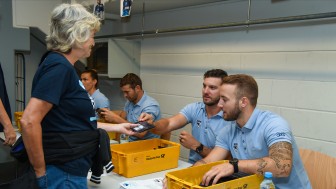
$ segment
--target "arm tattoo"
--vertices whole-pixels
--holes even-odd
[[[263,169],[266,167],[267,163],[264,159],[261,158],[258,162],[258,164],[257,162],[258,166],[257,173],[263,175],[264,173]]]
[[[289,174],[291,170],[292,164],[292,157],[293,153],[292,146],[290,143],[286,142],[278,142],[274,144],[269,148],[269,157],[275,162],[276,166],[277,169],[279,170],[278,175],[274,175],[276,176],[284,174]]]

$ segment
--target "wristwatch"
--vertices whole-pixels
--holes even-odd
[[[195,152],[196,151],[198,154],[202,153],[203,149],[203,147],[204,147],[202,143],[196,148]]]
[[[234,158],[230,160],[229,163],[233,165],[234,169],[234,173],[236,173],[240,170],[238,168],[238,164],[239,160],[236,158]]]

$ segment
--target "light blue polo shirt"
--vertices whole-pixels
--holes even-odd
[[[127,115],[127,121],[134,123],[138,121],[138,117],[139,117],[141,113],[145,112],[152,115],[154,119],[154,121],[158,120],[161,118],[160,107],[158,102],[153,98],[149,96],[148,96],[145,91],[144,94],[140,100],[137,104],[133,104],[133,103],[127,100],[124,109]],[[160,136],[150,132],[147,132],[147,133],[141,140],[149,139],[154,138],[160,138]],[[134,136],[130,136],[128,141],[135,141],[140,139]]]
[[[102,93],[101,93],[99,89],[98,89],[90,96],[93,98],[95,105],[94,104],[94,109],[101,108],[106,108],[110,109],[110,103],[108,98]]]
[[[183,116],[184,115],[188,122],[192,124],[192,133],[193,137],[205,146],[209,148],[214,148],[217,136],[219,132],[224,126],[228,125],[228,122],[223,119],[223,112],[221,111],[215,115],[209,118],[208,117],[206,111],[204,102],[197,102],[195,103],[189,104],[183,108],[180,112]],[[193,150],[190,150],[189,157],[189,163],[193,164],[203,158]]]
[[[101,93],[99,89],[98,89],[90,96],[93,98],[94,102],[94,108],[95,110],[99,108],[106,108],[110,109],[110,103],[108,98],[102,93]],[[99,116],[97,112],[95,112],[97,118],[99,118]]]
[[[293,163],[291,172],[289,177],[277,178],[273,178],[273,181],[277,189],[311,189],[311,186],[300,157],[298,148],[296,144],[290,128],[287,122],[279,116],[271,112],[255,109],[247,123],[241,129],[235,122],[231,122],[230,126],[224,128],[221,132],[219,137],[217,137],[216,146],[229,150],[234,158],[241,159],[258,159],[269,155],[268,150],[271,145],[277,142],[288,142],[292,144],[293,152]]]

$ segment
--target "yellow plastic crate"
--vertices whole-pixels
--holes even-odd
[[[115,167],[113,171],[128,178],[151,173],[173,168],[175,168],[178,166],[178,162],[180,150],[180,144],[173,142],[161,139],[147,139],[149,140],[144,140],[126,143],[120,144],[115,144],[110,146],[112,155],[112,161]]]
[[[223,161],[219,161],[207,164],[183,169],[166,173],[166,177],[168,186],[168,189],[202,189],[200,188],[214,189],[259,189],[261,183],[263,179],[263,176],[257,175],[253,175],[233,180],[213,185],[206,187],[199,186],[205,173],[209,170],[214,166],[228,161],[224,159]]]
[[[19,132],[21,132],[21,127],[20,120],[23,114],[23,112],[15,112],[14,115],[16,125],[18,128]]]
[[[107,132],[110,139],[111,140],[115,140],[116,138],[116,132]]]

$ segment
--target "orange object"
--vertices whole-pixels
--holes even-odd
[[[113,171],[128,178],[151,173],[178,167],[178,162],[180,150],[180,144],[173,142],[155,138],[157,139],[151,139],[132,142],[120,144],[111,145],[112,161],[115,167]]]
[[[191,167],[179,170],[166,173],[167,184],[169,189],[201,189],[205,187],[200,186],[201,181],[204,174],[208,171],[214,166],[229,161],[225,160],[221,160],[223,161],[219,161],[207,164]],[[254,175],[244,177],[229,181],[220,183],[206,187],[207,189],[245,189],[259,189],[260,184],[263,180],[263,176],[254,174]]]
[[[15,112],[14,115],[15,119],[15,123],[18,128],[19,132],[21,132],[21,127],[20,120],[23,114],[23,112]]]

